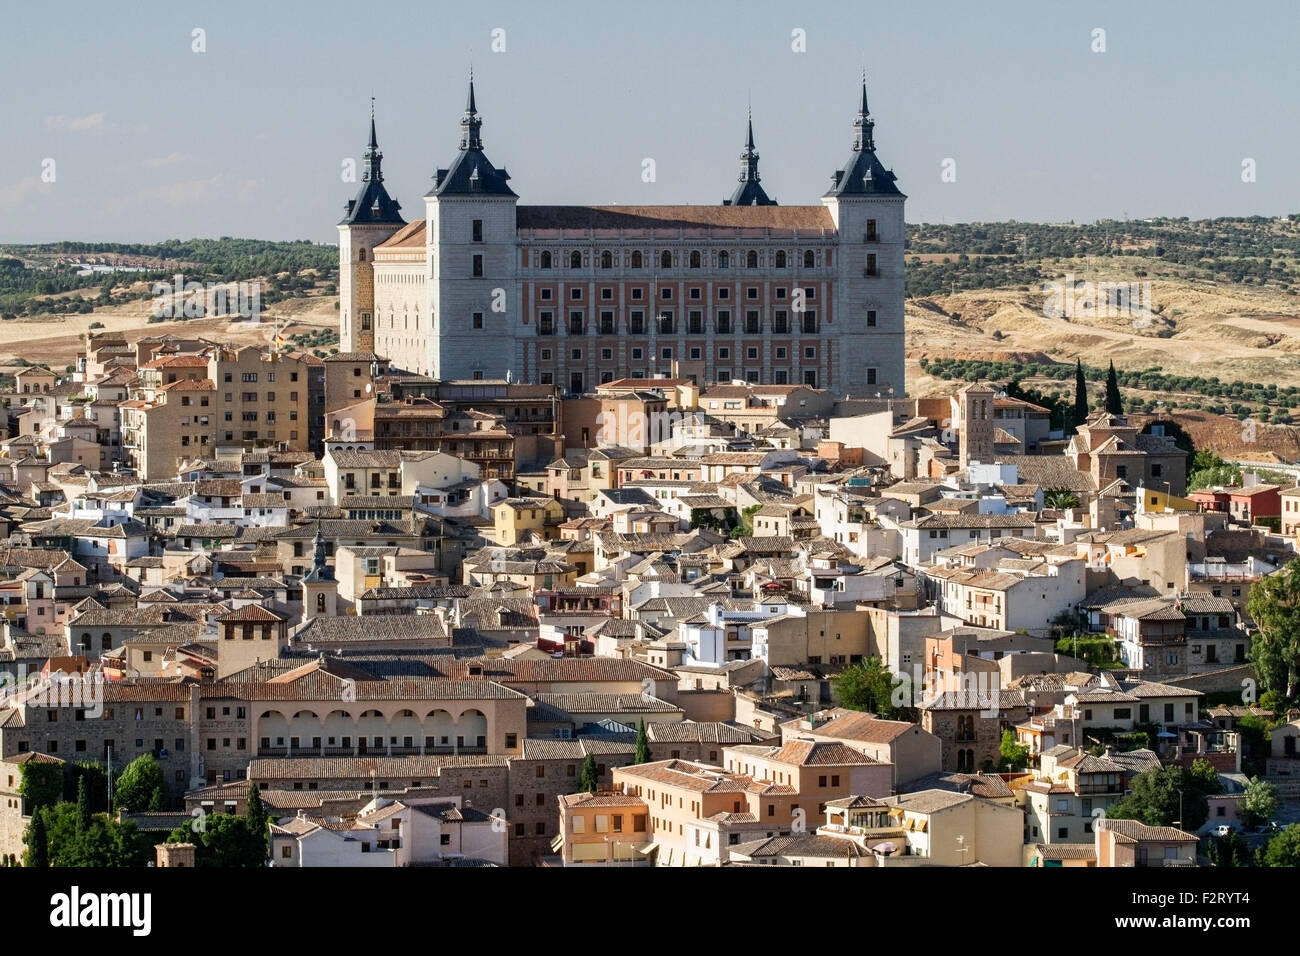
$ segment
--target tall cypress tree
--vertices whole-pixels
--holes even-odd
[[[593,794],[598,788],[598,781],[597,766],[593,755],[588,753],[582,766],[579,787],[580,791]]]
[[[76,808],[76,834],[79,840],[89,830],[91,822],[91,815],[86,777],[82,775],[78,782],[78,788]]]
[[[1116,371],[1111,359],[1107,376],[1105,400],[1107,412],[1114,415],[1123,415],[1123,403],[1119,388]]]
[[[1075,394],[1073,414],[1074,424],[1078,425],[1087,421],[1089,410],[1086,382],[1080,357],[1076,362],[1075,385]]]
[[[269,816],[256,784],[250,781],[246,815],[250,828],[268,842],[269,848]]]
[[[639,724],[635,746],[635,751],[633,763],[638,764],[648,763],[651,759],[645,722],[643,717]]]
[[[45,868],[49,866],[48,855],[48,838],[42,809],[35,809],[26,835],[27,851],[25,855],[24,865],[28,867]]]

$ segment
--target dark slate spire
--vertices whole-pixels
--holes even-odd
[[[399,225],[406,224],[399,213],[400,204],[388,194],[383,184],[382,165],[382,153],[378,148],[374,111],[374,103],[372,98],[369,141],[363,154],[362,171],[362,187],[356,198],[348,202],[345,216],[341,224],[375,223]]]
[[[864,72],[858,116],[854,122],[854,138],[851,156],[844,166],[833,174],[833,185],[824,196],[873,195],[903,195],[895,184],[896,176],[884,167],[876,155],[874,137],[874,121],[871,117],[868,105],[865,74]]]
[[[320,522],[318,520],[314,543],[313,565],[311,569],[302,581],[309,583],[321,583],[334,581],[333,571],[326,562],[326,555],[325,542],[322,534]]]
[[[473,76],[471,71],[466,108],[461,120],[461,135],[458,154],[448,169],[439,168],[435,173],[434,187],[426,196],[474,195],[517,196],[506,183],[510,178],[506,170],[496,168],[484,155],[481,134],[482,123],[477,111]]]
[[[740,155],[741,163],[741,170],[738,178],[739,184],[732,196],[724,201],[724,205],[777,205],[776,201],[767,196],[760,184],[758,165],[759,155],[755,148],[751,112],[747,124],[747,132],[745,148]]]
[[[854,123],[855,131],[855,140],[854,147],[855,151],[866,150],[874,150],[874,122],[870,117],[867,97],[866,78],[864,70],[862,82],[861,100],[858,116]]]
[[[383,179],[381,166],[382,162],[382,153],[378,148],[374,110],[374,101],[372,96],[370,127],[370,136],[368,144],[363,156],[363,182],[373,182],[381,183]]]
[[[471,70],[466,110],[461,121],[462,134],[460,144],[460,150],[482,150],[481,129],[481,121],[477,115],[473,78]]]

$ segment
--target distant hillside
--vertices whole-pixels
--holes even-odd
[[[1284,218],[1253,217],[1192,221],[1186,219],[1106,220],[1093,224],[970,223],[946,225],[922,224],[907,227],[907,293],[917,297],[967,290],[1032,285],[1061,278],[1060,263],[1076,260],[1076,273],[1100,260],[1131,260],[1130,280],[1159,277],[1262,286],[1267,284],[1296,295],[1300,289],[1300,213]]]
[[[154,281],[170,280],[179,271],[187,281],[208,282],[261,280],[261,303],[267,305],[316,290],[334,294],[337,282],[337,247],[307,241],[281,242],[223,237],[219,239],[170,240],[155,244],[61,242],[43,245],[0,246],[0,318],[85,313],[141,299]],[[86,268],[116,270],[78,274]]]

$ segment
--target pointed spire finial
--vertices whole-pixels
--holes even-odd
[[[874,122],[870,116],[867,96],[866,73],[864,68],[862,76],[861,96],[859,114],[854,122],[855,132],[854,151],[874,150],[874,140],[873,136]]]
[[[371,97],[370,136],[368,146],[371,151],[377,150],[378,148],[375,121],[375,98],[373,93]]]
[[[471,65],[466,109],[461,121],[462,134],[460,148],[464,150],[479,150],[483,149],[480,131],[482,123],[477,114],[472,65]]]

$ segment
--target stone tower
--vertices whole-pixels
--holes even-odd
[[[388,194],[383,184],[382,156],[377,143],[372,101],[370,136],[363,158],[361,188],[356,197],[347,203],[345,215],[338,225],[340,264],[339,294],[340,352],[374,352],[374,330],[375,326],[373,248],[406,224],[399,214],[400,204]]]
[[[972,462],[991,463],[994,459],[994,402],[997,391],[987,384],[976,382],[965,386],[957,392],[961,413],[959,440],[959,463],[963,469]]]
[[[891,388],[896,398],[905,395],[904,364],[904,205],[906,197],[896,185],[896,176],[883,166],[877,155],[864,74],[858,115],[855,121],[852,151],[844,166],[834,173],[832,186],[822,197],[838,230],[834,314],[839,338],[838,377],[848,394],[872,397]]]
[[[302,578],[303,594],[303,624],[317,617],[332,617],[337,615],[338,587],[333,570],[326,562],[326,552],[324,539],[318,527],[314,542],[313,568]]]
[[[508,184],[509,173],[494,166],[485,155],[471,74],[466,109],[462,117],[459,151],[448,168],[437,170],[433,189],[426,196],[426,250],[430,325],[430,354],[419,363],[419,371],[438,379],[502,379],[522,366],[516,332],[520,319],[517,283],[516,195]]]
[[[196,857],[196,845],[192,843],[163,843],[155,846],[156,854],[156,867],[163,868],[194,868]]]

